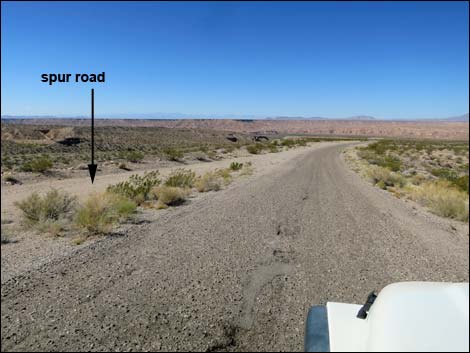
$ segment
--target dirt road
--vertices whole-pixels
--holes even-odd
[[[2,350],[219,350],[240,351],[302,350],[305,314],[310,305],[332,301],[363,302],[369,292],[392,282],[408,280],[468,281],[468,237],[453,233],[446,223],[414,211],[400,200],[368,185],[347,169],[339,154],[343,146],[330,145],[298,156],[267,175],[252,179],[216,194],[208,194],[182,207],[171,210],[154,222],[141,222],[120,236],[85,247],[68,257],[2,283],[1,324]]]

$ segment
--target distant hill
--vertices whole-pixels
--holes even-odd
[[[370,116],[364,115],[361,115],[357,116],[353,116],[345,119],[348,120],[364,120],[368,121],[377,120],[377,118]]]
[[[284,116],[281,116],[277,117],[267,117],[266,120],[326,120],[329,118],[317,117],[296,117]]]
[[[449,121],[462,122],[468,122],[469,120],[469,113],[466,113],[466,114],[459,116],[451,117],[443,120]]]

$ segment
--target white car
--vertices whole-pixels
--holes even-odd
[[[310,309],[306,323],[305,352],[369,352],[392,351],[399,352],[434,351],[469,352],[469,283],[458,283],[407,282],[393,284],[386,287],[378,295],[371,293],[365,305],[346,304],[329,302],[324,306],[315,306]]]

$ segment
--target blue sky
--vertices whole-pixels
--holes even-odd
[[[346,117],[356,115],[370,115],[383,118],[421,118],[444,117],[467,113],[469,109],[469,2],[254,2],[193,2],[189,3],[147,2],[2,2],[1,59],[2,115],[89,115],[90,88],[95,88],[97,115],[163,112],[167,113],[256,115],[261,116],[309,116]],[[41,82],[41,73],[97,73],[106,71],[106,84],[75,83],[48,85]]]

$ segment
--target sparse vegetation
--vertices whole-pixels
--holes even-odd
[[[180,162],[186,153],[200,151],[200,155],[194,155],[197,160],[217,159],[216,149],[228,151],[252,143],[250,135],[240,133],[236,144],[226,139],[226,133],[222,131],[151,127],[137,127],[129,126],[125,127],[113,126],[102,127],[98,126],[96,130],[96,158],[99,163],[107,161],[117,161],[137,163],[147,159],[150,161],[163,158]],[[82,126],[67,127],[56,125],[21,125],[2,122],[2,138],[1,161],[2,171],[40,171],[45,172],[53,167],[57,169],[62,169],[77,165],[89,163],[89,128]],[[49,161],[44,164],[43,157],[37,157],[42,156]],[[55,143],[50,143],[52,137]],[[68,140],[67,136],[74,136]]]
[[[354,168],[362,171],[370,180],[374,184],[381,188],[412,199],[427,207],[434,213],[438,215],[468,222],[468,203],[469,183],[468,160],[469,156],[468,149],[468,142],[430,141],[395,140],[381,140],[357,149],[356,155],[358,159]]]
[[[169,187],[192,188],[194,184],[196,176],[194,172],[190,170],[184,169],[177,169],[169,175],[169,177],[165,180],[164,185],[168,187]]]

